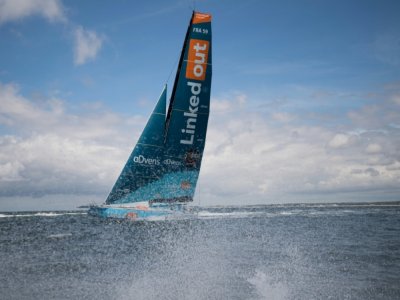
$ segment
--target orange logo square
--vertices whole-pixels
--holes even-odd
[[[204,81],[206,76],[206,72],[208,59],[209,46],[209,42],[205,40],[191,39],[189,43],[189,49],[187,65],[186,72],[186,78],[191,79]]]

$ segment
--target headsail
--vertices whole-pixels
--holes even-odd
[[[126,164],[106,201],[107,204],[146,201],[166,202],[183,201],[192,201],[199,173],[205,142],[208,121],[212,70],[211,59],[211,15],[194,12],[191,19],[185,39],[172,92],[167,115],[165,115],[166,101],[166,88],[163,92],[138,142]]]
[[[166,108],[166,102],[167,86],[165,86],[155,107],[137,143],[123,169],[115,184],[106,201],[107,204],[143,201],[145,199],[133,199],[132,193],[145,187],[152,182],[156,181],[160,177],[161,173],[160,167],[162,163],[163,155]]]

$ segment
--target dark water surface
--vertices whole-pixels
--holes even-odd
[[[195,214],[188,219],[150,222],[120,222],[103,220],[88,216],[83,212],[23,213],[0,213],[0,299],[400,299],[400,204],[387,205],[360,204],[356,205],[298,205],[221,208],[197,208]]]

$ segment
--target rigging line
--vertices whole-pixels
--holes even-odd
[[[188,8],[192,11],[196,11],[196,0],[191,0],[193,1],[188,0],[187,3],[188,1]]]
[[[178,55],[174,63],[171,68],[170,72],[165,83],[166,85],[169,82],[170,78],[178,63],[179,59],[179,55]]]
[[[196,11],[196,0],[193,0],[193,11]]]

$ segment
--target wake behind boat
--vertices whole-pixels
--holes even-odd
[[[209,112],[212,70],[211,47],[211,15],[197,12],[193,12],[185,38],[167,111],[166,112],[167,94],[167,86],[165,86],[157,103],[138,141],[108,197],[103,205],[90,207],[88,213],[95,216],[117,218],[125,218],[137,220],[162,217],[182,213],[185,209],[185,203],[193,201],[196,186],[199,174],[205,143]]]

